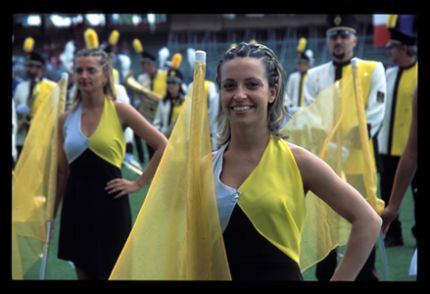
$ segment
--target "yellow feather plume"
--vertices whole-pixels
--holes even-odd
[[[230,49],[237,47],[237,44],[236,43],[232,43],[230,46]]]
[[[174,69],[178,69],[180,67],[182,59],[182,55],[179,53],[175,53],[172,58],[171,63],[171,68]]]
[[[35,42],[33,38],[32,37],[28,37],[24,40],[23,47],[24,52],[29,53],[31,53],[33,50]]]
[[[118,30],[113,30],[110,35],[109,40],[109,44],[113,46],[115,46],[118,42],[120,35]]]
[[[257,43],[256,39],[252,39],[249,41],[250,42],[248,43],[253,45],[257,44]]]
[[[95,30],[91,28],[88,28],[84,33],[84,37],[86,45],[86,46],[88,49],[93,48],[97,48],[99,47],[99,43],[98,36]]]
[[[394,28],[396,25],[397,20],[398,16],[399,15],[394,14],[390,14],[388,18],[387,24],[388,28]]]
[[[143,52],[143,50],[144,50],[142,45],[139,39],[135,38],[133,41],[133,46],[136,52],[137,53],[139,54]]]
[[[303,37],[301,39],[300,37],[297,47],[296,51],[297,50],[299,52],[304,52],[306,48],[307,43],[307,39]]]

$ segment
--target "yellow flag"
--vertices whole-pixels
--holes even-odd
[[[37,98],[42,101],[33,119],[17,164],[12,174],[12,279],[23,279],[26,272],[41,256],[46,239],[46,222],[52,217],[55,194],[57,169],[58,131],[58,116],[64,110],[67,87],[67,78],[59,81],[53,90],[43,90]]]
[[[224,280],[231,279],[220,226],[215,195],[207,104],[204,94],[205,59],[205,53],[197,50],[194,68],[194,77],[192,99],[187,97],[185,101],[145,200],[127,241],[112,271],[110,279],[115,280]]]
[[[383,208],[383,202],[376,198],[376,170],[373,156],[370,147],[370,141],[367,135],[366,121],[362,99],[361,83],[355,80],[356,73],[347,75],[340,80],[320,92],[312,104],[296,113],[281,132],[288,137],[288,141],[304,147],[315,154],[329,164],[339,176],[355,187],[378,212]],[[326,204],[310,191],[306,196],[307,213],[301,243],[300,268],[304,271],[325,257],[335,247],[346,244],[350,231],[350,224],[336,213]]]

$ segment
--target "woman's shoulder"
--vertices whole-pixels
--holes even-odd
[[[326,174],[330,166],[326,162],[310,151],[305,148],[295,144],[287,142],[288,146],[289,146],[297,164],[301,172],[302,176],[304,182],[308,182],[309,179],[314,179],[319,178],[322,174]]]
[[[309,165],[309,163],[316,159],[318,157],[311,152],[305,148],[287,141],[286,142],[290,149],[298,166],[302,169]]]
[[[130,104],[121,102],[119,101],[113,101],[113,103],[117,112],[120,114],[128,112],[133,107]]]
[[[294,157],[298,156],[302,156],[306,155],[309,151],[306,149],[300,146],[290,142],[288,140],[284,139],[283,139],[286,143],[290,149],[294,156]]]
[[[138,113],[130,104],[118,102],[119,101],[113,101],[113,103],[115,107],[116,113],[121,123],[127,122],[131,120],[130,119],[134,118]]]

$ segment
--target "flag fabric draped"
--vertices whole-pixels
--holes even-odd
[[[197,58],[194,67],[194,83],[192,97],[187,97],[180,113],[142,207],[126,243],[114,267],[109,279],[114,280],[226,280],[231,279],[220,226],[215,195],[207,104],[207,100],[204,95],[205,64]]]
[[[67,78],[59,81],[53,90],[46,90],[37,97],[42,101],[33,119],[22,150],[15,169],[12,173],[12,279],[23,279],[25,274],[29,269],[42,255],[44,246],[47,242],[46,222],[52,218],[53,208],[55,197],[57,168],[58,134],[58,116],[64,110],[67,87]]]
[[[376,169],[373,156],[370,151],[370,142],[367,135],[367,129],[360,83],[355,81],[352,75],[347,75],[329,87],[321,91],[312,104],[296,113],[288,122],[281,133],[288,136],[287,141],[302,146],[315,154],[329,164],[339,176],[350,183],[362,194],[375,210],[380,213],[384,206],[383,202],[376,198]],[[307,213],[301,242],[300,267],[303,272],[322,259],[335,247],[346,244],[350,231],[350,224],[336,213],[326,204],[312,193],[308,192],[306,199]]]
[[[390,38],[390,34],[388,26],[388,19],[389,15],[385,14],[374,14],[373,17],[373,43],[374,47],[381,47],[385,46],[388,42]]]

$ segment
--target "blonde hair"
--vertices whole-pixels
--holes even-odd
[[[268,105],[267,125],[271,133],[275,136],[280,137],[279,130],[282,122],[287,113],[284,103],[285,79],[286,75],[282,65],[273,51],[264,45],[256,43],[257,44],[251,44],[243,42],[238,45],[238,46],[228,49],[224,54],[217,67],[217,73],[216,82],[221,90],[221,68],[226,62],[237,58],[249,57],[261,60],[265,66],[268,83],[270,88],[277,87],[277,95],[273,103]],[[217,135],[217,140],[220,145],[225,144],[230,138],[230,125],[228,120],[221,110],[218,115],[219,127]]]
[[[104,86],[103,89],[104,94],[110,98],[115,101],[116,100],[116,96],[114,88],[113,70],[112,61],[109,55],[104,51],[98,48],[87,48],[81,50],[77,52],[75,56],[75,60],[81,57],[97,57],[102,70],[106,75],[108,77],[107,82]],[[74,110],[82,99],[82,95],[80,90],[76,87],[76,91],[74,91],[71,108],[72,112]]]

